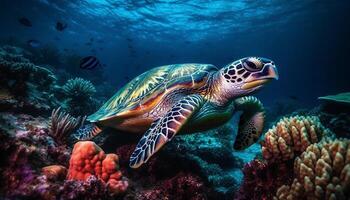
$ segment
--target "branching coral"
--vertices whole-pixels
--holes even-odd
[[[330,136],[330,132],[326,129],[322,125],[317,117],[303,116],[296,116],[294,117],[284,118],[279,121],[275,126],[268,130],[262,143],[262,154],[264,158],[270,162],[277,162],[289,160],[293,158],[301,153],[311,144],[319,142],[323,138]]]
[[[30,110],[48,111],[51,105],[56,106],[58,103],[52,94],[52,92],[56,79],[55,75],[49,69],[35,65],[22,55],[25,53],[22,49],[14,47],[5,46],[5,47],[0,48],[0,89],[4,91],[7,90],[13,97],[10,102],[8,99],[0,99],[0,105],[9,105],[6,107],[15,108],[23,112],[23,107]]]
[[[124,180],[121,173],[119,169],[118,158],[117,154],[107,154],[106,156],[102,149],[93,142],[89,141],[83,141],[75,144],[70,161],[67,179],[72,180],[81,180],[85,181],[91,176],[95,176],[102,180],[103,182],[107,184],[112,194],[118,194],[123,192],[127,189],[128,185],[128,181]]]
[[[291,186],[285,185],[278,189],[276,199],[291,199],[289,200],[298,199],[348,199],[350,196],[350,140],[335,140],[333,141],[321,142],[317,144],[310,145],[294,162],[294,174],[295,178]]]
[[[95,111],[96,104],[96,100],[92,97],[96,90],[94,86],[90,81],[82,79],[83,78],[74,78],[76,79],[71,79],[66,82],[63,86],[62,88],[65,95],[66,95],[67,99],[68,110],[75,116],[91,113],[91,112]]]
[[[54,138],[55,141],[59,144],[65,144],[71,133],[78,128],[82,126],[84,122],[86,117],[79,117],[75,118],[68,114],[69,113],[63,112],[62,113],[61,108],[60,108],[52,110],[51,118],[49,126],[50,131],[49,132],[50,136]]]

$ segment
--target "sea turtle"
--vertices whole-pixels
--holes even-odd
[[[275,64],[270,59],[255,57],[247,57],[231,63],[221,69],[209,64],[174,64],[154,68],[136,77],[123,87],[96,112],[87,118],[90,123],[77,131],[74,135],[79,140],[89,139],[101,132],[105,126],[132,133],[144,133],[130,158],[130,167],[137,168],[145,162],[166,143],[179,133],[193,133],[211,129],[219,126],[229,121],[235,111],[244,111],[240,118],[238,131],[234,145],[234,149],[243,149],[256,142],[262,132],[264,120],[264,114],[262,105],[256,97],[244,97],[260,88],[272,79],[279,79]]]

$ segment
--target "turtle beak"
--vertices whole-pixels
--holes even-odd
[[[276,66],[269,63],[267,64],[265,64],[262,70],[253,74],[247,79],[245,81],[242,87],[242,89],[250,89],[255,88],[259,86],[262,86],[266,84],[272,80],[278,80],[279,78],[278,72]]]

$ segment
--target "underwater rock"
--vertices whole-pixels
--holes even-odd
[[[61,144],[67,144],[67,143],[72,132],[82,126],[84,122],[86,117],[79,117],[75,118],[71,116],[67,113],[61,111],[61,107],[53,110],[51,116],[49,126],[49,132],[50,136],[54,139],[56,143]]]
[[[0,48],[0,108],[3,110],[7,110],[16,111],[22,113],[29,113],[48,112],[52,106],[58,107],[59,103],[53,94],[56,80],[55,75],[50,70],[33,64],[26,58],[23,56],[25,51],[16,47],[5,46]]]
[[[67,180],[78,180],[85,181],[91,176],[95,176],[103,181],[107,185],[109,189],[112,194],[117,194],[125,192],[128,186],[128,181],[123,178],[120,170],[119,169],[118,156],[115,154],[107,154],[106,156],[102,149],[93,142],[89,141],[82,141],[75,144],[73,149],[68,171]]]
[[[300,154],[311,144],[319,142],[323,138],[327,137],[331,137],[331,132],[324,128],[317,117],[303,116],[293,116],[295,117],[283,118],[265,134],[264,141],[262,141],[262,154],[264,158],[270,162],[281,162],[292,159],[296,156]]]
[[[344,140],[324,141],[317,144],[313,144],[308,147],[305,152],[300,155],[294,162],[294,179],[292,185],[284,185],[279,188],[276,195],[278,196],[275,199],[319,199],[350,199],[350,141],[345,139]]]
[[[332,95],[318,98],[323,101],[319,109],[319,114],[321,122],[336,134],[337,136],[342,137],[350,138],[350,114],[349,116],[350,110],[350,95],[349,91],[348,93],[341,93],[336,95]]]
[[[95,86],[89,81],[81,78],[76,78],[74,79],[69,79],[62,87],[64,93],[67,99],[66,102],[68,111],[74,116],[78,116],[90,114],[96,110],[97,108],[97,104],[98,104],[97,100],[93,98],[93,96],[96,92]]]
[[[276,190],[282,185],[287,183],[291,183],[292,179],[292,172],[293,166],[292,162],[280,163],[269,163],[265,161],[257,159],[255,159],[249,163],[245,165],[243,170],[244,178],[239,191],[235,193],[234,200],[251,200],[272,199]]]

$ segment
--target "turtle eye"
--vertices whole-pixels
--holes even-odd
[[[258,71],[262,69],[263,65],[261,61],[256,58],[252,58],[254,57],[250,58],[249,58],[243,61],[243,65],[246,70],[254,72],[254,71]]]

